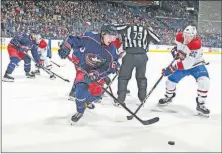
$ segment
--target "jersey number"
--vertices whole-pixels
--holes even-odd
[[[134,40],[137,39],[141,40],[142,38],[142,32],[134,32]]]
[[[190,53],[189,56],[195,58],[196,57],[198,52],[196,51],[194,51]]]

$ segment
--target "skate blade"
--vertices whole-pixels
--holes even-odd
[[[14,82],[14,80],[10,80],[10,79],[3,78],[2,81],[5,82]]]
[[[28,77],[28,76],[25,78],[34,79],[37,77]]]
[[[68,100],[71,101],[75,101],[75,97],[69,97]]]
[[[210,117],[209,114],[204,114],[201,112],[197,111],[197,115],[195,115],[201,117],[205,118],[209,118]]]

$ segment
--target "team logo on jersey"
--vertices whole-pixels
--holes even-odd
[[[81,47],[80,50],[81,54],[82,53],[85,51],[85,47]]]
[[[98,55],[91,53],[87,53],[85,57],[86,63],[88,65],[94,67],[99,67],[103,65],[106,61],[107,60],[103,58]]]

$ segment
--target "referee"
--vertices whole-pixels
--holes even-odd
[[[147,79],[145,75],[146,73],[146,66],[148,59],[148,57],[146,53],[148,49],[149,43],[152,42],[155,44],[159,42],[160,42],[160,40],[158,36],[149,28],[149,29],[139,25],[116,25],[117,30],[120,35],[122,40],[123,50],[125,50],[126,54],[123,58],[122,60],[122,64],[120,70],[118,80],[118,92],[117,90],[118,98],[119,102],[125,105],[124,101],[125,101],[128,83],[131,78],[133,69],[136,68],[136,77],[138,89],[138,97],[141,102],[145,99],[147,91]],[[118,102],[113,101],[115,106],[119,106]]]

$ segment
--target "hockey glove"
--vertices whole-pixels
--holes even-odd
[[[43,66],[44,62],[44,61],[39,59],[36,64],[36,67],[41,68]]]
[[[174,72],[175,72],[177,68],[175,67],[177,66],[175,66],[169,65],[171,66],[166,67],[168,68],[162,69],[162,75],[164,76],[168,76]]]
[[[187,54],[181,50],[180,50],[178,51],[177,52],[175,60],[176,59],[184,60],[186,58]]]
[[[111,83],[111,79],[108,77],[107,76],[104,80],[105,84],[108,85]]]
[[[91,71],[90,73],[87,73],[89,74],[84,76],[84,80],[88,83],[91,83],[95,81],[99,80],[99,73],[96,71],[95,70]]]
[[[61,59],[65,59],[70,53],[71,51],[71,47],[69,43],[67,42],[63,42],[60,46],[60,50],[59,48],[58,53]]]
[[[171,53],[174,59],[177,60],[178,59],[177,52],[177,47],[175,46],[171,51]]]

